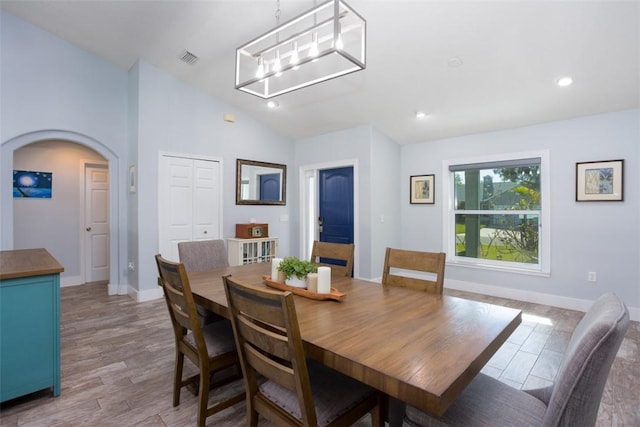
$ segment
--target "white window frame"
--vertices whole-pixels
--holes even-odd
[[[461,267],[520,273],[524,274],[550,276],[550,224],[551,220],[550,213],[550,189],[549,150],[544,150],[536,151],[498,154],[475,157],[444,160],[442,166],[441,194],[443,194],[443,237],[444,247],[447,254],[447,264]],[[540,178],[541,206],[539,222],[539,264],[517,263],[513,262],[456,256],[455,239],[455,226],[454,173],[449,170],[450,166],[480,163],[486,163],[524,159],[540,157]],[[490,214],[494,211],[483,211]]]

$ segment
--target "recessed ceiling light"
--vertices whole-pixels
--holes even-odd
[[[557,79],[556,82],[558,86],[563,87],[569,86],[573,83],[573,79],[569,76],[565,76]]]
[[[462,62],[461,58],[457,57],[452,57],[447,60],[447,62],[448,66],[452,68],[457,68],[461,66],[462,66]]]
[[[417,111],[415,114],[416,118],[420,119],[424,119],[427,115],[425,112],[421,111]]]
[[[278,107],[279,105],[279,103],[275,101],[270,101],[267,103],[267,107],[271,109],[274,109]]]

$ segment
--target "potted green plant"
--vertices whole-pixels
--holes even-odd
[[[285,279],[285,283],[290,286],[306,288],[306,280],[308,274],[317,272],[317,266],[313,264],[309,261],[290,256],[291,257],[284,257],[277,268],[280,271],[284,273]]]

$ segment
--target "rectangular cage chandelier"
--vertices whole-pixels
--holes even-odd
[[[267,99],[340,76],[365,69],[366,21],[342,0],[329,0],[236,49],[236,68],[235,85],[236,89]]]

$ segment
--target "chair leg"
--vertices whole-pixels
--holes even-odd
[[[173,402],[173,406],[175,407],[179,405],[180,401],[180,395],[182,383],[182,379],[184,360],[184,354],[178,351],[176,353],[174,372],[174,379]]]
[[[247,425],[251,427],[256,427],[258,426],[259,416],[258,412],[250,408],[249,404],[247,404],[247,421],[248,419]],[[248,395],[247,398],[251,398]]]
[[[199,384],[198,409],[197,423],[199,427],[204,427],[205,425],[207,414],[209,395],[210,377],[209,373],[205,374],[201,372],[199,376],[200,379]]]

